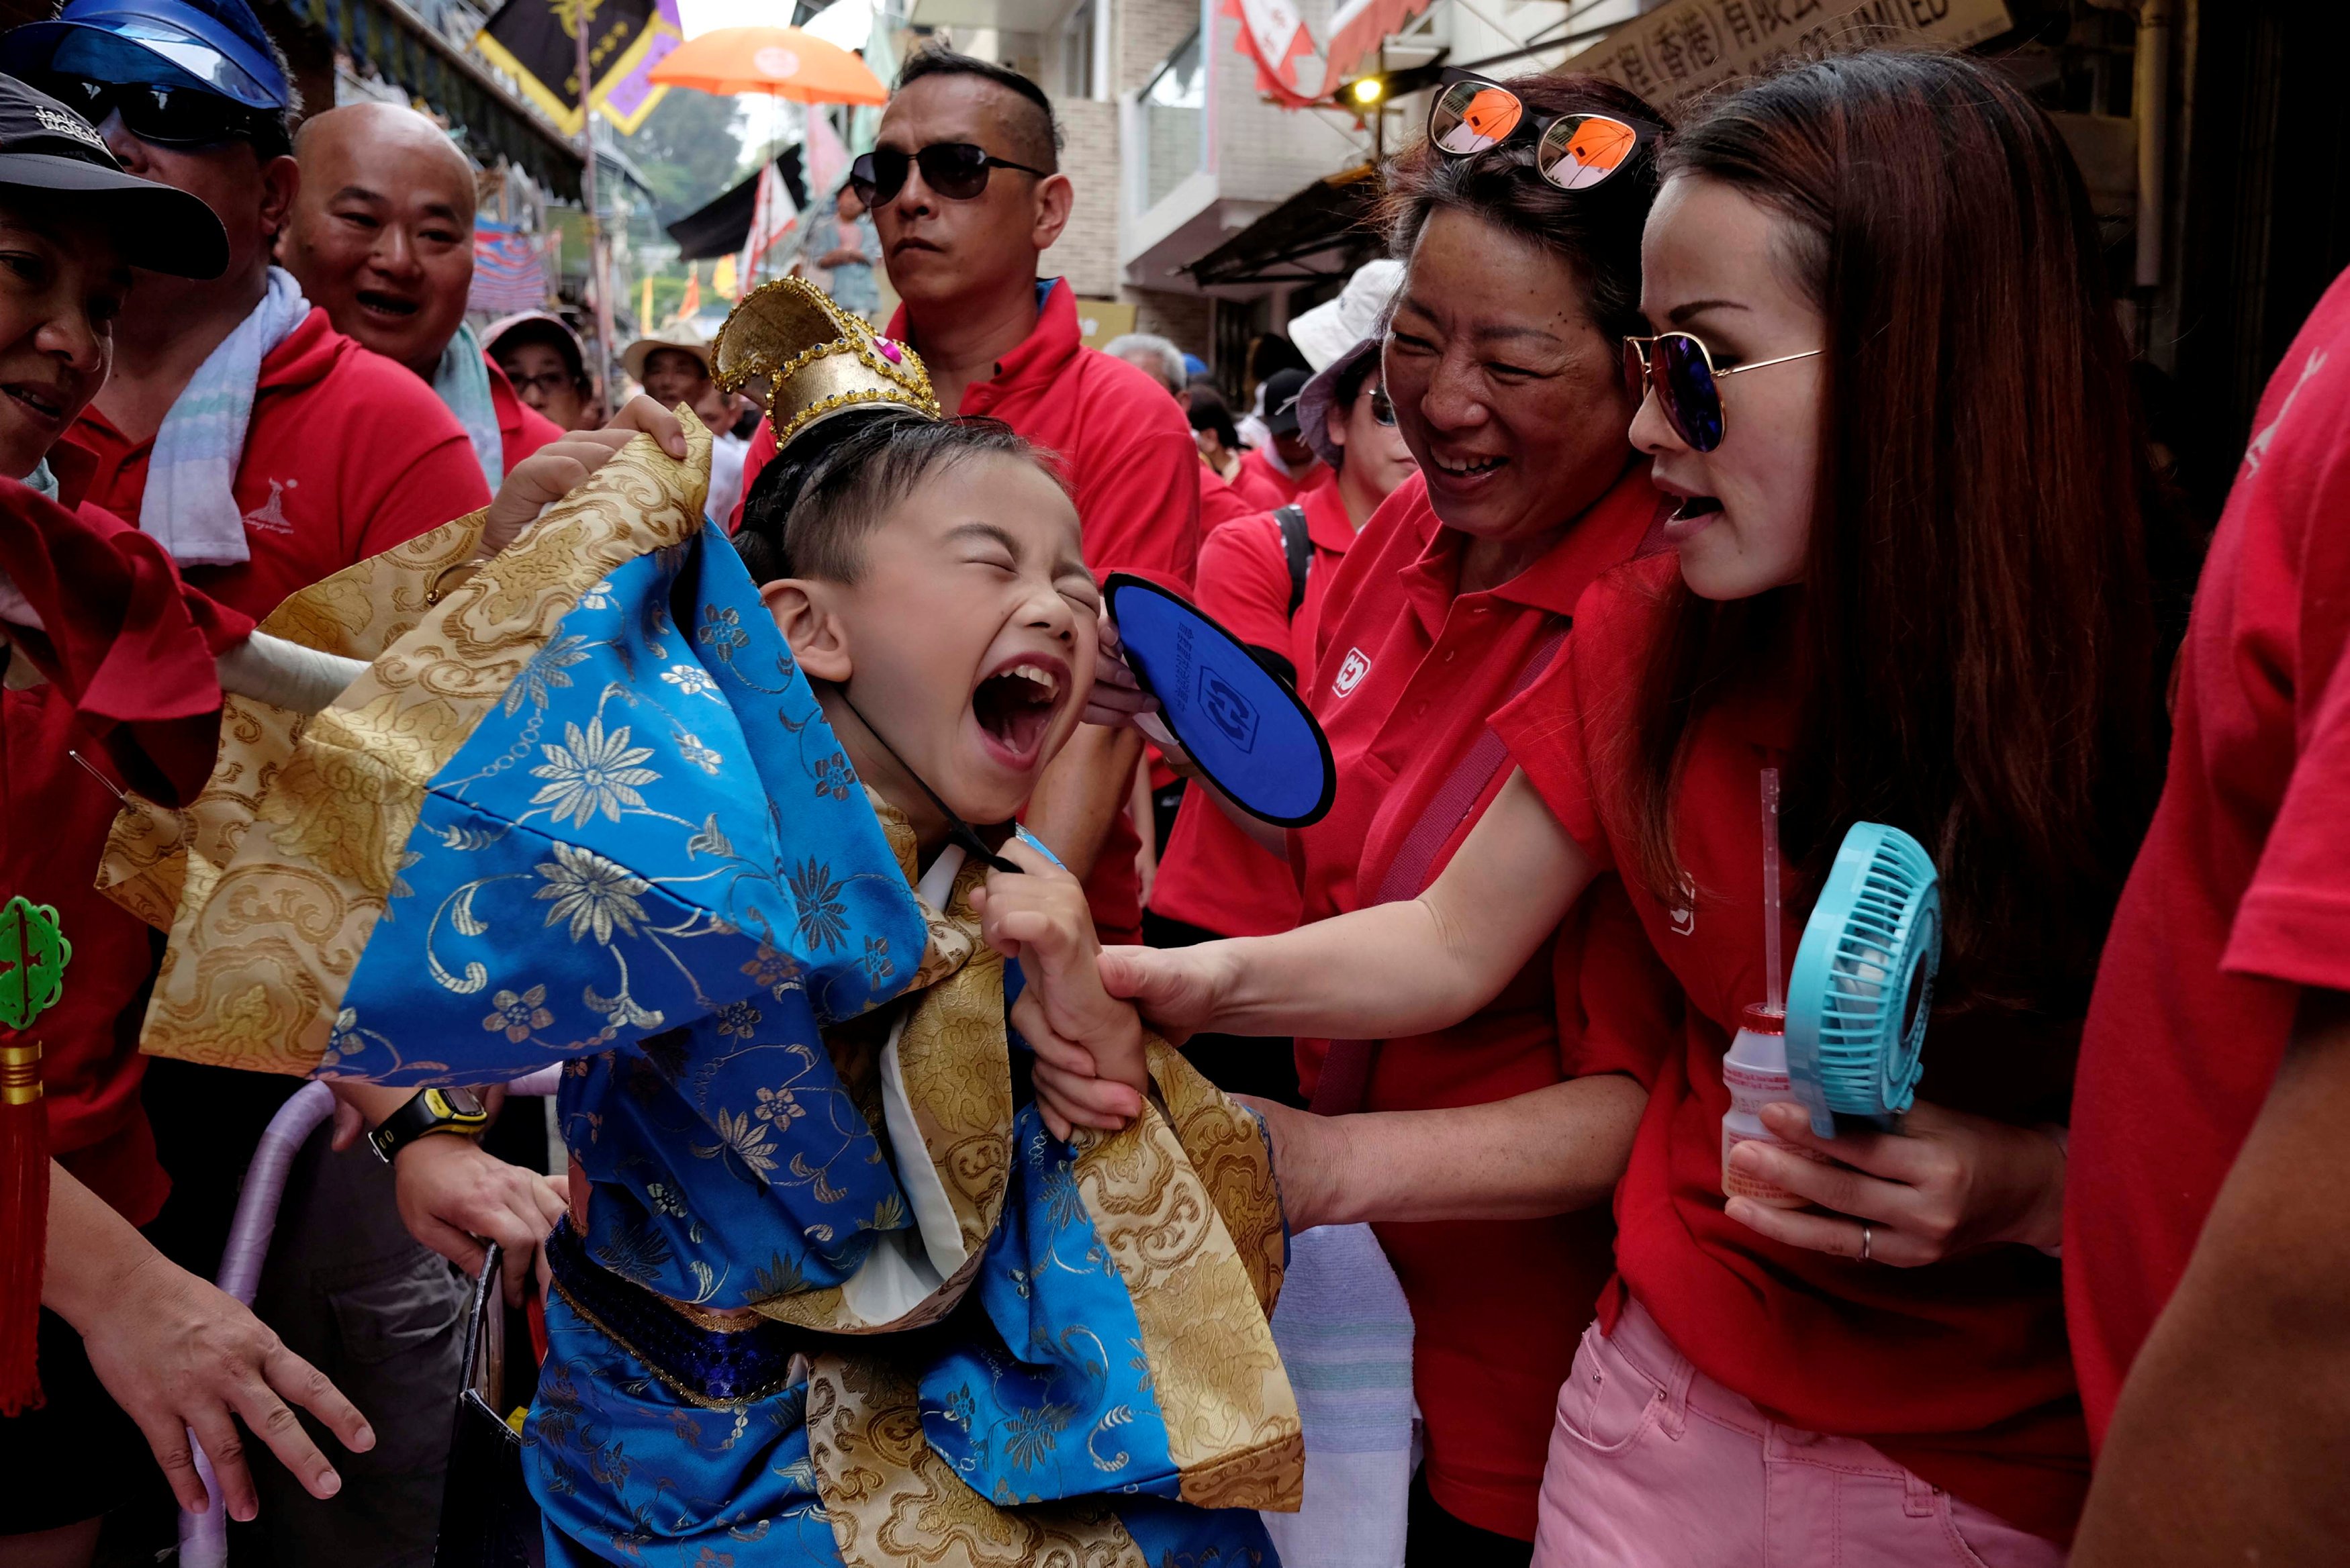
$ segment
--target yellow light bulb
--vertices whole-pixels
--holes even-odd
[[[1358,79],[1349,89],[1356,103],[1366,106],[1376,104],[1384,96],[1385,87],[1384,81],[1377,77]]]

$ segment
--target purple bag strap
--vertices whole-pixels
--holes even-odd
[[[1508,758],[1507,745],[1489,723],[1435,793],[1399,847],[1369,903],[1378,904],[1417,898],[1427,888],[1433,858],[1471,813]],[[1380,1041],[1355,1039],[1331,1042],[1309,1108],[1316,1114],[1336,1116],[1358,1111],[1366,1101]],[[1563,647],[1572,622],[1561,622],[1538,643],[1502,701],[1502,706],[1522,695],[1547,670]]]

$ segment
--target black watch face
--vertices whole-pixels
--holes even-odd
[[[474,1091],[461,1087],[446,1087],[434,1090],[458,1116],[473,1116],[485,1114],[485,1105]]]

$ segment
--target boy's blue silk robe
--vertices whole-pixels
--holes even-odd
[[[150,1051],[247,1067],[401,1084],[498,1082],[562,1061],[561,1124],[591,1193],[578,1242],[594,1267],[666,1298],[705,1330],[770,1319],[803,1333],[783,1376],[729,1403],[647,1360],[567,1291],[548,1300],[551,1348],[525,1432],[552,1562],[588,1563],[1270,1563],[1253,1509],[1295,1507],[1303,1480],[1296,1411],[1266,1325],[1285,1249],[1263,1127],[1154,1042],[1155,1105],[1127,1132],[1065,1146],[1042,1128],[1006,1019],[1018,975],[979,941],[968,896],[982,872],[948,851],[915,891],[912,835],[860,786],[730,546],[699,528],[707,434],[681,465],[640,441],[467,581],[478,517],[452,524],[296,596],[265,628],[372,662],[368,676],[309,720],[233,698],[212,787],[186,814],[126,811],[105,874],[118,897],[173,933],[141,1043]]]

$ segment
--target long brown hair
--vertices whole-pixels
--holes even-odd
[[[1998,72],[1960,57],[1858,52],[1761,80],[1720,100],[1667,148],[1664,174],[1721,181],[1790,220],[1785,262],[1825,315],[1827,357],[1816,500],[1804,584],[1743,602],[1709,603],[1676,582],[1622,770],[1640,870],[1660,891],[1680,886],[1669,794],[1691,722],[1784,642],[1804,677],[1801,735],[1788,779],[1786,830],[1811,887],[1852,822],[1882,821],[1911,832],[1933,853],[1943,879],[1947,923],[1944,996],[1952,1003],[2071,1011],[2083,1006],[2108,919],[2162,782],[2160,661],[2144,502],[2151,483],[2083,180],[2049,119]]]

